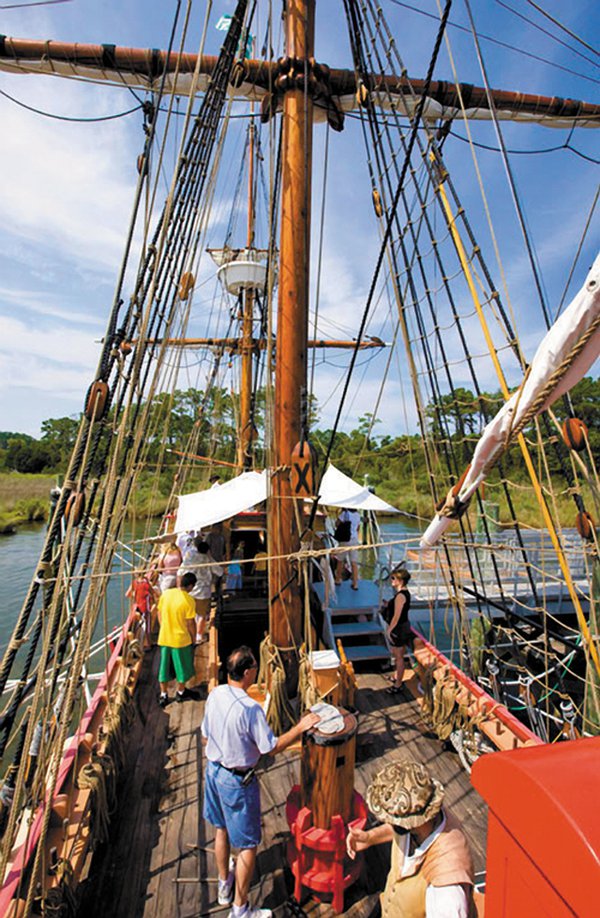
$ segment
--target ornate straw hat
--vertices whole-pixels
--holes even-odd
[[[419,763],[407,761],[387,765],[376,775],[367,790],[366,799],[369,809],[376,818],[383,822],[393,824],[409,830],[423,824],[436,816],[440,811],[444,796],[443,786],[435,779],[430,776],[426,768]]]

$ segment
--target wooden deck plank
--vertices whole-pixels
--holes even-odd
[[[155,815],[163,791],[162,786],[169,742],[169,719],[156,702],[157,660],[148,655],[140,677],[135,698],[137,713],[129,738],[127,764],[119,790],[119,809],[111,824],[110,841],[95,858],[92,870],[93,883],[83,899],[91,915],[107,890],[119,890],[119,906],[124,915],[139,915],[139,904],[146,894],[151,852],[157,841]],[[96,914],[106,914],[100,905]],[[106,851],[110,856],[102,856]]]
[[[203,701],[189,701],[160,709],[157,704],[157,654],[148,654],[139,688],[138,706],[145,723],[139,717],[131,733],[130,769],[122,788],[118,825],[113,826],[110,845],[96,856],[92,869],[93,885],[86,897],[86,913],[92,918],[115,914],[128,918],[198,918],[203,915],[227,916],[227,908],[217,908],[213,828],[202,821],[200,791],[203,769],[200,735]],[[446,787],[446,802],[462,823],[471,841],[476,871],[483,871],[485,858],[486,810],[454,753],[446,750],[421,720],[417,703],[413,698],[385,693],[388,683],[381,674],[359,674],[358,712],[359,724],[356,753],[355,787],[363,796],[371,779],[385,764],[406,757],[421,760]],[[284,754],[270,761],[261,773],[263,840],[258,853],[258,864],[250,900],[274,909],[277,915],[292,914],[287,903],[293,888],[286,852],[289,834],[284,807],[289,790],[299,779],[300,763],[298,754]],[[356,918],[367,918],[375,907],[389,867],[389,846],[381,846],[367,850],[362,878],[346,893],[346,914]],[[307,915],[329,918],[333,910],[306,893],[301,904]]]

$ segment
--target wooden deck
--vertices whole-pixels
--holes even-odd
[[[214,914],[226,918],[228,907],[218,907],[212,827],[204,822],[201,811],[203,767],[200,726],[204,706],[202,701],[189,701],[162,709],[157,705],[157,652],[147,654],[137,696],[138,718],[131,732],[128,773],[121,786],[119,810],[113,822],[111,842],[96,854],[80,914],[95,918],[118,915],[122,918],[189,918]],[[446,787],[446,802],[462,822],[470,840],[477,873],[484,870],[486,822],[486,809],[457,760],[422,723],[416,701],[384,693],[388,683],[380,673],[359,674],[359,728],[356,751],[355,788],[363,795],[372,776],[385,764],[401,756],[421,760]],[[289,835],[285,814],[286,795],[299,778],[299,755],[284,753],[271,761],[260,775],[263,813],[263,837],[250,901],[273,909],[277,916],[306,914],[320,918],[333,915],[331,907],[314,899],[307,891],[298,911],[288,903],[294,887],[286,859],[286,843]],[[346,893],[345,914],[362,918],[375,914],[389,864],[389,845],[368,849],[361,879]]]

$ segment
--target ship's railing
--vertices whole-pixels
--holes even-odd
[[[411,590],[415,598],[431,603],[452,599],[454,590],[458,591],[463,586],[469,586],[491,597],[503,596],[518,599],[519,604],[525,606],[529,597],[533,596],[532,584],[543,602],[551,600],[559,614],[569,597],[559,563],[548,533],[543,530],[524,531],[520,534],[522,548],[513,530],[502,530],[490,534],[489,540],[482,534],[475,534],[472,541],[465,543],[459,533],[446,534],[444,547],[422,550],[418,549],[414,540],[407,540],[400,545],[396,544],[380,549],[380,570],[390,571],[401,560],[405,559],[412,575]],[[564,552],[571,574],[581,595],[585,598],[589,588],[585,554],[581,546],[581,538],[575,530],[562,530],[562,541]],[[467,594],[464,598],[467,603],[475,601]]]
[[[121,658],[136,615],[135,611],[131,612],[125,624],[116,629],[118,636],[105,670],[101,675],[91,701],[81,719],[75,733],[66,743],[59,769],[52,799],[39,806],[27,835],[27,840],[15,849],[0,889],[0,915],[9,914],[9,909],[23,873],[30,863],[41,835],[45,808],[53,803],[64,791],[72,777],[73,770],[78,760],[79,751],[93,725],[102,714],[106,706],[109,689],[118,677],[121,666]],[[80,845],[81,851],[85,853],[85,846]]]
[[[114,645],[123,629],[123,625],[117,625],[108,634],[90,646],[90,650],[88,656],[88,661],[100,654],[105,653],[107,648],[111,648],[111,653]],[[103,669],[97,672],[87,672],[85,677],[87,681],[96,682],[101,678],[104,673],[104,662]],[[60,684],[65,678],[71,663],[70,657],[62,663],[63,673],[57,677]],[[17,679],[7,681],[5,688],[0,697],[11,692],[20,681]]]
[[[454,678],[466,695],[468,706],[472,708],[474,713],[483,715],[478,724],[478,729],[483,733],[500,749],[514,748],[517,746],[542,744],[542,740],[512,714],[507,708],[492,697],[480,686],[471,679],[417,631],[412,629],[419,644],[415,644],[414,654],[418,664],[425,668],[435,663],[440,673],[445,673]]]

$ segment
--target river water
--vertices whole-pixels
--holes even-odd
[[[44,525],[36,525],[29,527],[21,527],[15,535],[0,536],[0,648],[3,652],[7,644],[30,583],[33,571],[43,546],[45,530]]]
[[[15,535],[0,536],[0,653],[4,652],[25,597],[43,546],[46,529],[41,523],[29,526],[20,527]],[[399,522],[383,523],[381,527],[383,540],[394,543],[385,551],[383,562],[388,568],[400,562],[405,556],[407,547],[415,547],[418,537],[414,530]],[[115,583],[111,584],[107,609],[107,624],[111,627],[120,623],[123,619],[126,607],[122,597],[122,591],[120,581],[124,578],[118,577]],[[121,571],[125,569],[121,561],[117,561],[114,568]]]
[[[43,547],[46,531],[45,524],[34,524],[20,527],[15,534],[8,536],[0,536],[0,655],[4,652],[9,640],[26,595]],[[105,609],[101,613],[96,638],[100,638],[105,632],[105,624],[110,630],[124,621],[128,605],[123,596],[125,590],[129,584],[129,577],[118,576],[109,584]],[[131,566],[120,557],[116,559],[112,569],[121,574]]]

